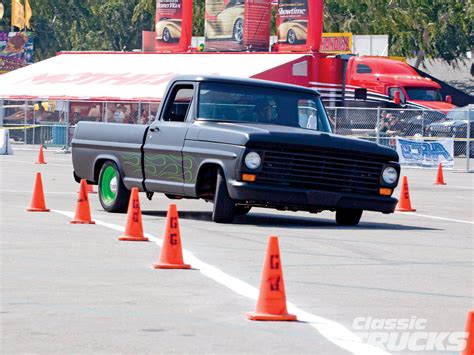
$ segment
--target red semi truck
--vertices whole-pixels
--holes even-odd
[[[445,114],[456,106],[452,104],[450,95],[443,98],[440,91],[441,86],[430,79],[422,77],[411,66],[404,62],[383,57],[357,56],[342,55],[338,56],[315,57],[313,66],[316,73],[316,80],[310,82],[311,86],[318,88],[329,106],[382,107],[393,108],[429,109],[438,111]]]

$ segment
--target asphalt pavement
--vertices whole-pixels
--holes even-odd
[[[408,177],[412,204],[417,212],[388,214],[365,212],[358,227],[341,227],[336,225],[333,213],[310,214],[254,209],[231,225],[217,224],[210,221],[212,205],[203,201],[189,200],[172,201],[159,194],[151,201],[140,195],[145,232],[153,239],[150,243],[120,242],[118,238],[125,223],[125,214],[109,214],[101,209],[97,195],[90,195],[92,215],[97,225],[73,225],[68,223],[75,208],[78,185],[72,178],[71,156],[49,150],[45,151],[46,165],[34,165],[38,152],[16,149],[14,156],[0,156],[0,186],[1,350],[5,354],[35,353],[50,354],[135,353],[204,353],[208,354],[249,353],[321,354],[378,353],[374,345],[365,346],[355,338],[362,332],[381,331],[374,329],[359,329],[356,324],[372,324],[371,319],[425,319],[423,332],[463,332],[468,310],[474,308],[473,266],[474,206],[474,174],[444,171],[446,186],[434,186],[435,170],[403,169],[402,173]],[[269,234],[279,238],[287,301],[300,318],[300,322],[255,322],[247,319],[244,312],[253,311]],[[190,270],[155,270],[149,266],[159,258],[159,243],[163,234],[168,203],[177,203],[185,261],[194,267]],[[54,211],[47,213],[27,213],[36,171],[42,172],[47,207]],[[400,353],[410,353],[411,348],[401,346]],[[417,353],[430,353],[427,348]]]

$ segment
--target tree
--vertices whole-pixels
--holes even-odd
[[[470,0],[330,0],[326,0],[325,17],[325,31],[348,31],[357,34],[388,34],[390,43],[390,55],[396,55],[417,58],[417,67],[427,59],[440,58],[453,65],[464,58],[466,53],[472,49],[474,37],[473,30],[474,6]]]

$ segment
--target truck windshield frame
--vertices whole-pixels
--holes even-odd
[[[425,87],[405,87],[405,90],[409,99],[411,100],[426,101],[443,101],[442,98],[440,91],[437,89]]]
[[[204,82],[199,85],[197,112],[196,120],[243,123],[248,124],[269,124],[299,128],[331,133],[329,122],[326,111],[319,95],[302,91],[281,89],[265,86],[257,86],[216,82]]]

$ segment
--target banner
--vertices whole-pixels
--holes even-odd
[[[23,67],[31,62],[33,54],[33,37],[27,33],[23,32],[0,32],[0,73],[14,70]]]
[[[454,140],[450,138],[434,141],[410,140],[397,137],[396,140],[396,149],[400,159],[400,164],[406,166],[428,168],[437,168],[441,162],[444,168],[454,168]]]
[[[206,0],[205,7],[205,51],[242,51],[244,48],[244,19],[245,9],[244,0]]]
[[[278,51],[319,51],[321,44],[321,40],[323,21],[323,0],[279,0],[276,20],[278,43]]]
[[[267,52],[269,49],[270,25],[271,21],[271,0],[206,0],[205,25],[205,51],[211,52],[216,51],[222,51],[226,52],[237,51],[250,51],[254,52],[263,51]]]
[[[352,42],[353,40],[352,33],[323,33],[322,36],[321,49],[320,51],[324,53],[341,54],[352,54]]]
[[[262,51],[267,52],[269,49],[270,32],[271,18],[271,0],[249,0],[245,2],[245,12],[243,46],[245,50],[254,51]]]
[[[192,34],[192,0],[156,0],[156,22],[155,31],[156,35],[155,50],[158,52],[186,52],[190,46]]]

